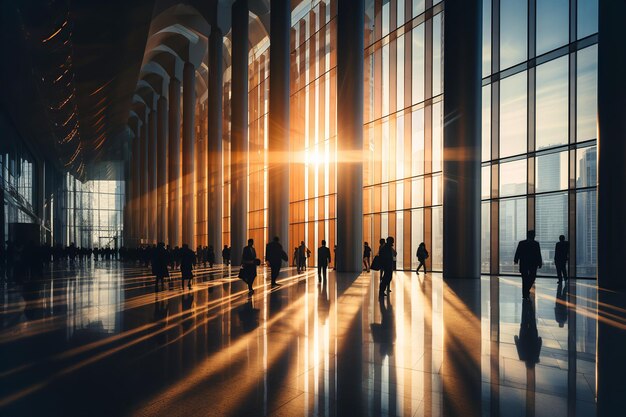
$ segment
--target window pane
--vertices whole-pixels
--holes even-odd
[[[597,138],[597,45],[593,45],[578,52],[577,57],[577,138],[578,142]]]
[[[481,205],[481,273],[490,273],[490,207],[490,202],[483,202]]]
[[[491,159],[491,85],[487,85],[482,88],[482,147],[481,149],[482,161],[487,161]]]
[[[481,198],[486,199],[490,198],[491,186],[491,166],[482,166],[481,169]]]
[[[415,254],[419,245],[423,240],[423,209],[411,210],[411,260],[412,258],[411,267],[412,269],[416,269],[418,264]]]
[[[576,258],[577,276],[584,277],[596,277],[597,255],[597,221],[596,190],[591,191],[581,191],[577,193],[576,232]]]
[[[412,30],[412,104],[421,103],[424,99],[424,74],[425,60],[424,56],[425,52],[424,45],[424,24],[422,24]]]
[[[501,197],[526,194],[527,190],[527,160],[525,159],[500,164],[500,187],[499,191]]]
[[[518,266],[514,264],[514,256],[518,241],[526,238],[526,198],[517,198],[515,199],[501,200],[499,211],[500,216],[499,223],[499,229],[500,233],[499,240],[499,260],[501,273],[518,273]]]
[[[540,244],[543,262],[543,266],[539,273],[543,275],[556,275],[556,269],[554,265],[554,249],[560,235],[565,235],[567,240],[567,224],[568,202],[566,193],[561,193],[536,197],[536,239]]]
[[[432,88],[433,96],[436,96],[442,93],[443,85],[443,78],[442,74],[443,70],[443,56],[442,52],[443,46],[443,32],[442,17],[443,13],[440,13],[432,18],[433,26],[433,49]]]
[[[567,189],[568,181],[568,151],[553,153],[536,157],[536,164],[535,169],[536,177],[535,181],[537,193],[561,190]]]
[[[441,206],[432,208],[432,247],[429,251],[431,262],[430,268],[435,271],[441,271],[443,266],[442,264],[443,238],[443,211]]]
[[[412,0],[412,7],[413,17],[417,16],[425,11],[425,0]]]
[[[577,3],[578,8],[577,12],[577,31],[578,39],[580,39],[595,33],[598,31],[598,0],[578,0]]]
[[[590,146],[592,147],[581,148],[576,151],[576,187],[593,187],[597,185],[597,153],[596,146]]]
[[[568,43],[569,37],[569,0],[537,0],[536,8],[537,18],[537,55],[540,55],[551,50],[555,49]]]
[[[412,112],[412,159],[411,157],[412,165],[412,176],[424,174],[424,114],[423,109],[419,109]]]
[[[492,28],[491,23],[491,4],[492,0],[483,0],[483,5],[482,14],[483,18],[482,25],[483,23],[482,32],[482,46],[483,50],[482,55],[482,77],[485,77],[491,74],[491,32]]]
[[[432,172],[437,172],[442,170],[443,137],[443,116],[442,101],[437,103],[433,104],[432,109]]]
[[[505,157],[518,154],[525,153],[527,149],[527,74],[525,72],[503,79],[500,83],[500,157]]]
[[[503,69],[507,68],[526,60],[527,54],[527,2],[518,0],[501,0],[500,5],[500,68]]]
[[[562,144],[568,143],[568,57],[566,56],[537,67],[536,90],[536,148],[540,149]]]

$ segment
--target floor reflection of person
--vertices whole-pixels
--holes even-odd
[[[522,308],[522,314],[519,335],[514,336],[514,339],[518,353],[519,359],[525,362],[527,368],[534,368],[535,364],[539,363],[540,353],[542,342],[542,338],[538,336],[538,332],[536,322],[536,318],[534,308],[530,301],[524,300]]]
[[[555,301],[555,305],[554,309],[555,319],[561,328],[564,327],[568,317],[567,308],[567,287],[563,287],[562,282],[558,282],[557,291]]]
[[[393,309],[390,298],[379,297],[379,307],[381,315],[381,323],[373,323],[370,325],[374,342],[380,344],[380,350],[381,356],[391,356],[393,353],[393,349],[396,335],[395,330],[395,319]]]
[[[317,287],[319,287],[318,300],[318,315],[322,323],[325,323],[329,315],[330,307],[330,301],[328,298],[327,282],[325,279],[321,285]]]
[[[253,330],[258,327],[260,310],[253,307],[253,298],[248,298],[248,301],[241,306],[238,310],[238,315],[242,328],[244,332],[249,332]]]

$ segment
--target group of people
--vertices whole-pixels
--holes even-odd
[[[430,256],[427,250],[424,242],[421,242],[418,247],[416,252],[416,256],[418,260],[418,266],[416,272],[419,276],[419,270],[423,268],[423,272],[426,273],[426,259]],[[371,268],[371,260],[372,250],[368,243],[369,242],[364,242],[363,259],[364,270],[369,273]],[[378,256],[380,255],[380,251],[387,243],[385,239],[379,239],[379,247]],[[394,248],[393,253],[393,269],[396,270],[396,259],[397,253]]]

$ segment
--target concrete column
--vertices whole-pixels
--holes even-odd
[[[183,73],[183,132],[182,155],[183,194],[182,203],[183,207],[182,228],[182,234],[183,244],[187,243],[191,249],[195,248],[195,153],[195,103],[196,99],[195,90],[195,68],[192,63],[187,62],[184,66]]]
[[[444,186],[443,223],[444,227],[443,246],[444,278],[480,278],[480,238],[481,218],[480,214],[481,160],[481,82],[482,48],[482,3],[478,1],[452,0],[446,3],[445,12],[444,54],[445,58],[444,75],[445,94],[444,107],[444,154],[443,169]]]
[[[291,5],[290,0],[273,0],[271,4],[270,37],[271,41],[270,52],[269,124],[268,211],[268,239],[271,240],[275,235],[280,237],[283,247],[290,248],[289,233],[289,122],[290,103],[289,99],[290,87],[290,51]]]
[[[143,121],[143,129],[141,130],[140,147],[140,155],[141,159],[140,168],[140,216],[141,224],[140,233],[138,237],[141,243],[145,243],[147,241],[148,233],[148,177],[148,140],[150,128],[148,122],[150,110],[146,109]]]
[[[215,252],[219,253],[222,243],[223,192],[223,155],[222,138],[223,130],[222,126],[223,116],[223,36],[221,30],[214,24],[209,39],[208,63],[209,67],[207,112],[208,110],[208,138],[207,142],[208,150],[208,215],[207,219],[208,231],[208,244],[213,245]]]
[[[157,201],[157,220],[156,218],[157,234],[156,238],[158,242],[166,242],[167,230],[167,173],[167,120],[168,116],[167,99],[161,95],[157,102],[157,110],[158,114],[157,123],[157,156],[156,171],[157,181],[156,185]]]
[[[133,148],[132,155],[132,161],[131,165],[132,175],[131,192],[132,206],[131,225],[130,223],[132,238],[132,246],[136,247],[138,245],[140,232],[141,218],[141,201],[140,203],[141,189],[141,138],[143,127],[140,121],[138,119],[135,138],[133,140],[132,144]]]
[[[181,147],[180,138],[180,93],[181,85],[179,80],[171,77],[169,87],[169,121],[168,126],[169,130],[168,147],[168,192],[169,196],[168,213],[168,242],[173,247],[180,246],[181,242],[179,229],[180,209],[181,192],[180,169],[180,151]]]
[[[232,7],[232,58],[231,125],[231,255],[232,265],[240,265],[242,252],[247,242],[247,222],[248,200],[247,196],[248,180],[248,73],[248,0],[236,0]]]
[[[597,214],[598,230],[597,243],[598,265],[598,306],[610,306],[612,312],[622,311],[626,306],[626,279],[624,275],[622,258],[626,250],[626,215],[626,173],[624,169],[626,154],[626,80],[623,74],[626,58],[624,51],[626,3],[622,1],[599,1],[598,78],[598,169]],[[626,343],[626,333],[615,324],[599,316],[597,331],[596,379],[598,416],[612,416],[623,414],[623,401],[626,390],[624,347]],[[625,314],[619,313],[622,320]]]
[[[623,21],[626,11],[626,4],[622,1],[601,1],[599,5],[598,82],[598,202],[597,213],[603,213],[597,217],[598,225],[597,247],[598,271],[598,282],[600,287],[611,289],[626,289],[626,278],[623,273],[624,266],[621,258],[626,251],[626,215],[626,172],[623,167],[626,156],[626,100],[626,82],[621,65],[626,65],[626,54],[624,54],[624,39],[626,39],[626,26]]]
[[[155,106],[150,113],[149,119],[148,140],[148,200],[147,204],[148,216],[148,239],[150,244],[156,243],[156,230],[157,198],[156,190],[157,168],[157,111]]]
[[[337,22],[338,37],[337,44],[337,107],[341,113],[337,121],[338,137],[337,192],[337,240],[336,263],[338,272],[360,272],[362,268],[362,254],[363,234],[362,230],[363,216],[362,190],[363,184],[362,172],[363,148],[363,106],[364,84],[364,0],[339,0]]]

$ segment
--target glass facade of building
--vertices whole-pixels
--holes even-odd
[[[539,0],[535,1],[501,0],[483,0],[483,14],[482,161],[482,271],[493,274],[518,272],[513,260],[517,242],[524,238],[527,229],[535,229],[542,248],[544,266],[539,272],[543,275],[556,275],[553,259],[555,242],[562,233],[570,242],[570,267],[577,276],[594,276],[596,264],[596,156],[597,0]]]

